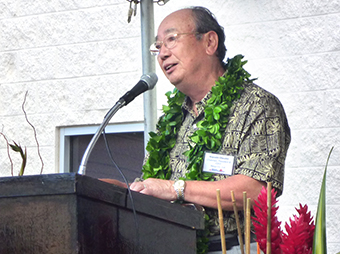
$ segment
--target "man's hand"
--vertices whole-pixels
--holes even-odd
[[[135,182],[131,184],[130,188],[134,191],[139,192],[143,194],[149,195],[162,199],[170,201],[176,200],[177,199],[177,195],[174,189],[173,185],[174,181],[150,178],[140,182]]]

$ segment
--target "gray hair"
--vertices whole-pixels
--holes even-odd
[[[204,7],[199,6],[196,6],[187,8],[192,10],[194,19],[195,20],[196,32],[203,34],[208,32],[211,31],[215,31],[218,36],[218,47],[216,53],[218,58],[223,66],[226,64],[223,61],[225,57],[227,49],[226,48],[224,42],[225,44],[225,40],[224,27],[220,26],[216,19],[214,15],[211,11]],[[201,39],[201,35],[197,35],[198,37],[196,38]]]

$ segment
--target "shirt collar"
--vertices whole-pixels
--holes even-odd
[[[198,115],[201,115],[204,111],[205,106],[207,105],[207,101],[212,97],[212,91],[210,90],[205,96],[202,100],[196,103],[196,107],[198,112]],[[189,97],[187,96],[186,96],[184,101],[182,105],[182,109],[185,110],[191,114],[195,117],[196,117],[196,115],[194,111],[191,106],[191,102],[192,103]]]

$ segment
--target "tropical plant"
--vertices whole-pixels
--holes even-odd
[[[255,216],[251,219],[253,219],[253,225],[255,230],[256,238],[261,250],[266,253],[267,237],[268,206],[267,205],[267,189],[263,186],[258,198],[259,199],[254,201],[255,203],[254,210]],[[276,205],[278,201],[276,197],[277,192],[273,189],[271,191],[272,208],[271,206],[271,246],[272,254],[280,254],[281,252],[280,247],[282,235],[280,227],[281,223],[278,220],[276,214],[279,207]]]
[[[326,230],[326,217],[325,219],[326,213],[326,178],[327,168],[330,156],[334,147],[330,150],[330,151],[327,159],[322,182],[319,198],[317,211],[316,220],[315,231],[313,245],[313,254],[326,254],[327,252]]]
[[[11,164],[11,173],[12,177],[14,175],[13,171],[13,162],[10,155],[9,148],[10,146],[13,151],[20,153],[22,161],[20,170],[18,174],[19,176],[23,176],[27,161],[27,150],[25,146],[25,152],[20,145],[18,145],[14,140],[13,143],[15,144],[10,144],[6,136],[1,129],[0,134],[5,140],[7,145],[7,152],[8,158]],[[39,143],[37,137],[36,129],[33,124],[29,121],[25,108],[26,99],[28,94],[28,91],[26,91],[22,105],[22,110],[24,114],[26,121],[32,128],[34,133],[34,137],[37,145],[37,150],[41,163],[41,169],[40,174],[42,174],[44,166],[44,163],[42,157],[40,153],[40,148]]]
[[[326,195],[326,176],[329,159],[333,149],[333,147],[329,153],[325,168],[320,192],[316,217],[315,224],[312,217],[307,205],[303,206],[299,203],[299,208],[296,208],[298,214],[289,219],[290,225],[287,222],[285,225],[286,233],[283,233],[280,228],[280,222],[277,220],[276,213],[279,208],[277,205],[276,193],[272,188],[271,193],[272,204],[271,211],[271,246],[272,254],[327,254],[326,229]],[[266,254],[267,236],[267,222],[268,218],[267,195],[267,189],[263,187],[258,197],[258,200],[255,200],[253,223],[255,231],[256,239],[261,250]]]

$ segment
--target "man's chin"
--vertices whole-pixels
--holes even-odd
[[[167,74],[166,75],[166,76],[170,83],[174,86],[179,90],[181,91],[181,87],[183,86],[183,78],[179,76],[174,74],[175,73],[169,73]]]
[[[179,91],[181,86],[180,83],[180,82],[173,81],[169,80],[171,84],[177,88]]]
[[[180,80],[176,77],[175,76],[170,74],[171,75],[167,75],[167,77],[171,84],[175,86],[176,88],[179,84],[180,86],[181,81],[182,80]]]

